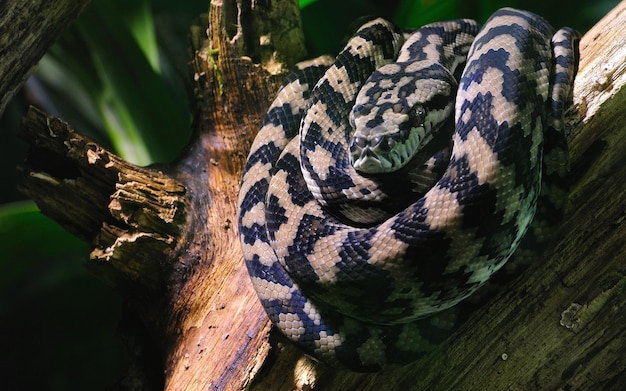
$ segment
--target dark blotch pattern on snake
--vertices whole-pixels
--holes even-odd
[[[454,306],[477,291],[508,261],[522,240],[540,241],[558,221],[567,193],[567,148],[563,126],[563,112],[570,105],[572,85],[577,66],[577,34],[567,27],[556,32],[535,14],[504,8],[493,15],[482,28],[471,19],[434,23],[406,34],[382,18],[363,24],[336,58],[323,57],[298,64],[286,80],[269,110],[250,152],[240,190],[239,232],[245,260],[255,289],[273,324],[308,354],[326,362],[360,371],[373,371],[414,361],[446,337],[455,323]],[[537,209],[547,212],[544,219],[534,218]]]

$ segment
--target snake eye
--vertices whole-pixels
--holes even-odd
[[[423,127],[425,122],[427,112],[425,107],[421,105],[415,105],[409,112],[409,120],[412,127]]]
[[[368,144],[366,139],[362,137],[355,137],[352,141],[350,148],[351,151],[354,152],[361,149],[365,148],[367,144]]]

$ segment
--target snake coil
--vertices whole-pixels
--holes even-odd
[[[382,19],[371,20],[360,27],[336,58],[323,57],[298,64],[277,95],[252,146],[241,183],[239,225],[242,249],[252,282],[265,309],[274,324],[309,355],[359,371],[374,371],[415,360],[443,339],[441,331],[449,329],[454,306],[478,290],[506,263],[523,239],[541,238],[557,221],[566,196],[567,157],[563,113],[570,103],[573,81],[577,68],[577,33],[567,27],[556,32],[538,15],[508,8],[496,11],[481,29],[475,21],[460,20],[430,24],[408,34]],[[538,208],[547,220],[533,219]]]

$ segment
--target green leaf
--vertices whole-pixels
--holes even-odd
[[[84,270],[82,261],[87,258],[89,251],[88,246],[61,229],[58,225],[41,214],[32,201],[0,205],[0,247],[2,254],[0,261],[0,345],[6,357],[12,357],[3,364],[3,388],[8,389],[44,389],[48,390],[93,389],[93,384],[112,384],[124,371],[124,356],[115,334],[116,326],[119,322],[121,303],[119,296],[111,289]]]
[[[400,3],[394,15],[394,21],[399,25],[405,28],[417,28],[432,22],[446,20],[454,19],[458,18],[459,0],[420,1],[410,0],[405,0]]]
[[[160,162],[169,161],[175,158],[187,141],[190,122],[190,116],[185,102],[176,101],[173,95],[149,61],[150,54],[146,56],[132,34],[131,29],[118,16],[121,11],[111,2],[96,2],[77,22],[78,29],[90,49],[91,60],[102,84],[102,89],[95,92],[94,99],[113,143],[120,154],[126,159],[138,164],[145,165],[156,161]],[[145,31],[150,23],[144,23],[142,28],[136,28],[136,31]],[[149,48],[157,44],[145,44]],[[142,20],[136,17],[131,20]],[[126,8],[125,12],[132,13]]]
[[[118,2],[118,8],[122,18],[125,22],[144,55],[155,72],[160,74],[159,53],[150,1],[146,0],[136,0],[131,2],[127,1],[122,2]]]
[[[171,60],[160,54],[150,2],[146,0],[129,2],[118,0],[99,0],[94,2],[77,21],[74,29],[63,37],[42,62],[39,76],[46,86],[51,86],[52,93],[48,100],[48,107],[56,108],[61,116],[72,123],[79,132],[90,135],[97,134],[96,141],[112,146],[114,152],[133,163],[144,165],[156,162],[169,162],[176,158],[189,139],[191,131],[191,116],[181,73],[172,72]],[[163,69],[169,70],[164,75]]]
[[[316,2],[318,0],[299,0],[299,6],[301,9],[304,8],[309,5]]]
[[[32,201],[18,202],[0,205],[0,249],[2,249],[2,256],[0,260],[0,289],[16,279],[27,271],[33,269],[41,260],[61,256],[74,255],[68,262],[75,261],[75,254],[80,253],[85,258],[88,253],[88,245],[65,231],[53,221],[43,215]],[[71,267],[76,270],[76,266]]]

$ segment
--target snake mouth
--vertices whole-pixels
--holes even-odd
[[[355,137],[350,146],[350,152],[351,164],[356,170],[365,174],[374,174],[394,172],[405,166],[417,153],[422,147],[432,139],[432,132],[427,133],[425,127],[417,127],[409,129],[408,136],[402,137],[401,132],[397,132],[393,134],[379,135],[372,137]],[[404,137],[403,141],[397,140]]]

